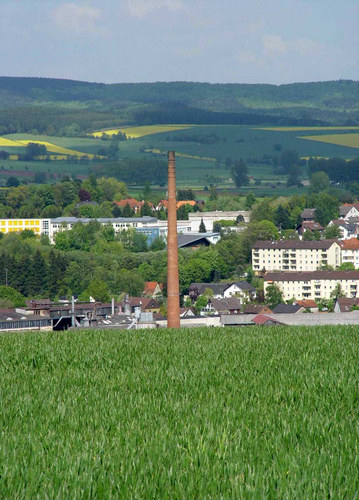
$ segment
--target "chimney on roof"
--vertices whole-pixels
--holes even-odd
[[[167,328],[180,328],[179,286],[178,259],[177,222],[176,195],[175,151],[168,151],[168,224],[167,247],[167,300],[168,304],[167,317]]]

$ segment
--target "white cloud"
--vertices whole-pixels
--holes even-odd
[[[130,15],[140,18],[146,16],[154,11],[162,8],[166,8],[171,11],[178,11],[184,9],[184,3],[180,0],[127,0],[127,9]]]
[[[263,48],[264,52],[268,55],[272,55],[285,54],[287,51],[288,45],[287,47],[287,42],[286,42],[280,37],[281,36],[268,34],[263,36],[262,41]]]
[[[74,3],[64,3],[52,11],[51,16],[54,23],[60,29],[74,32],[97,31],[98,29],[96,25],[101,14],[100,10],[88,5],[78,5]]]

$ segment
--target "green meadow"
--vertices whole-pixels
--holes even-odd
[[[6,333],[1,335],[0,391],[1,399],[0,426],[0,498],[357,498],[359,488],[359,370],[359,327],[329,328],[249,327],[245,328],[144,331],[86,331],[62,333]]]

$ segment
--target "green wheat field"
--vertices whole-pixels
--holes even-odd
[[[0,335],[0,390],[1,402],[0,425],[0,498],[182,498],[358,498],[359,492],[359,327],[348,327],[304,329],[298,328],[253,327],[244,329],[203,329],[143,332],[100,331],[6,334]]]

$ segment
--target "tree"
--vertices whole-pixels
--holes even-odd
[[[214,201],[217,200],[218,196],[218,194],[215,186],[214,185],[210,185],[210,195],[209,199],[210,201]]]
[[[158,237],[156,238],[155,238],[149,246],[149,251],[160,251],[165,249],[166,247],[165,241],[162,238]]]
[[[327,239],[340,239],[342,236],[341,231],[339,227],[333,224],[327,227],[324,232],[324,238]]]
[[[283,294],[279,287],[275,284],[272,284],[267,287],[266,292],[266,301],[270,308],[272,309],[278,305],[278,304],[283,303]]]
[[[109,302],[110,300],[110,295],[109,290],[107,285],[103,280],[97,279],[93,279],[89,284],[85,291],[85,295],[87,295],[93,298],[97,301],[102,302]]]
[[[202,217],[201,222],[199,228],[199,232],[202,233],[206,233],[206,227],[204,223],[203,219]]]
[[[141,216],[150,216],[152,215],[152,211],[151,207],[148,202],[145,202],[141,208]]]
[[[319,193],[319,192],[328,190],[330,186],[330,180],[328,176],[325,172],[321,171],[320,171],[313,173],[310,178],[310,187],[309,189],[310,193]]]
[[[128,218],[134,217],[135,213],[133,209],[132,209],[128,203],[124,206],[124,207],[122,211],[122,216]]]
[[[336,269],[341,270],[355,270],[355,267],[353,263],[351,262],[347,262],[343,263]]]
[[[345,297],[345,293],[344,295],[340,282],[339,284],[338,282],[330,294],[330,298],[336,300],[339,298],[341,298]]]
[[[288,175],[287,185],[288,187],[290,186],[299,185],[300,168],[297,164],[293,163],[288,168],[289,177]]]
[[[338,199],[334,197],[325,192],[320,193],[311,196],[312,205],[316,210],[316,219],[320,224],[324,226],[328,224],[330,220],[337,218],[339,211],[339,204]]]
[[[12,305],[11,307],[21,307],[26,305],[23,295],[13,288],[9,286],[0,286],[0,299],[9,301]]]
[[[299,163],[299,156],[297,151],[293,150],[285,150],[281,155],[280,164],[284,167],[285,171],[288,171],[290,166],[294,164],[298,165]]]
[[[234,181],[235,185],[239,188],[249,183],[248,172],[248,170],[247,165],[245,161],[241,159],[242,160],[236,161],[233,163],[231,170],[231,174]]]
[[[275,219],[274,219],[276,226],[280,228],[282,230],[291,229],[292,227],[292,223],[290,217],[289,210],[281,205],[279,205],[275,213]]]
[[[194,308],[196,315],[199,315],[200,311],[207,305],[208,301],[209,300],[207,296],[203,295],[202,295],[196,300]]]
[[[36,172],[34,176],[34,182],[38,184],[42,184],[46,183],[47,177],[46,173],[44,172]]]
[[[20,185],[20,183],[19,179],[15,176],[11,176],[9,177],[8,178],[6,184],[7,187],[16,187]]]
[[[47,154],[47,149],[45,145],[43,144],[36,143],[32,142],[29,142],[26,146],[26,152],[24,158],[25,160],[30,161],[35,159],[40,156],[46,156]]]
[[[252,191],[247,194],[245,202],[245,206],[246,210],[251,210],[252,206],[256,203],[256,198]]]

